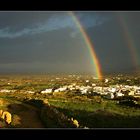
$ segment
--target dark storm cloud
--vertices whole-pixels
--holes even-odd
[[[124,32],[124,30],[119,20],[116,15],[119,14],[117,13],[112,13],[112,15],[110,15],[110,19],[109,21],[104,23],[102,27],[101,25],[100,28],[90,28],[87,31],[91,39],[95,46],[95,49],[97,53],[100,60],[101,65],[104,71],[113,72],[111,71],[118,72],[122,72],[133,71],[135,66],[134,65],[133,63],[132,53],[127,43],[128,41],[127,39],[126,41],[125,34],[129,34],[131,38],[129,39],[134,40],[135,40],[135,44],[134,44],[130,47],[134,48],[133,47],[137,50],[136,54],[133,54],[134,55],[139,55],[140,49],[137,48],[136,43],[140,44],[138,37],[139,32],[138,27],[140,28],[139,24],[140,20],[140,13],[130,13],[126,12],[128,13],[119,13],[122,17],[122,18],[126,18],[127,16],[127,20],[125,19],[126,25],[125,25],[128,31],[126,32]],[[133,30],[133,33],[130,31]],[[130,26],[131,24],[131,28]]]
[[[3,40],[4,47],[0,47],[0,53],[1,51],[0,60],[0,71],[5,71],[9,72],[10,70],[15,71],[24,72],[57,72],[55,71],[62,72],[72,72],[77,71],[81,72],[83,71],[87,71],[87,67],[91,69],[90,62],[87,50],[88,49],[84,47],[84,43],[79,43],[77,42],[81,42],[79,38],[70,39],[70,35],[71,29],[64,29],[66,30],[53,31],[48,34],[46,33],[38,34],[38,35],[25,38],[11,39],[7,42],[7,38],[4,42]],[[78,68],[83,66],[83,64],[85,64],[85,68]]]
[[[85,44],[81,43],[76,42],[78,41],[80,42],[80,38],[77,38],[70,40],[70,36],[69,32],[71,32],[71,30],[69,29],[64,29],[66,30],[62,30],[56,31],[58,32],[53,31],[48,34],[47,33],[41,34],[40,35],[28,38],[19,38],[18,40],[12,39],[7,42],[8,41],[3,42],[3,44],[0,48],[1,55],[0,56],[0,63],[13,62],[24,62],[41,61],[41,62],[45,61],[49,61],[54,62],[57,60],[57,62],[60,61],[65,62],[69,61],[73,62],[77,59],[82,58],[80,57],[85,55],[83,54],[82,53],[82,46]],[[80,54],[80,53],[82,54],[78,57],[76,56]],[[1,47],[3,46],[4,44],[4,47]],[[81,47],[78,46],[80,45]]]
[[[83,39],[80,32],[72,18],[67,12],[0,12],[0,72],[49,72],[80,72],[90,72],[94,71],[94,67],[91,63],[91,57],[84,40]],[[122,28],[117,18],[116,13],[112,12],[74,12],[75,16],[76,15],[95,46],[94,47],[101,64],[101,66],[104,72],[121,72],[127,71],[131,69],[133,70],[133,65],[132,58],[128,49],[127,44],[124,37]],[[122,11],[121,15],[125,17],[129,31],[133,38],[138,55],[140,51],[139,46],[140,44],[139,38],[140,32],[140,13],[123,13]]]

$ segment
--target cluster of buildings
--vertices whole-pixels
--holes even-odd
[[[44,90],[43,90],[39,93],[44,94],[49,93],[54,95],[58,93],[60,94],[69,91],[71,91],[76,94],[85,95],[99,95],[109,99],[113,99],[119,97],[126,96],[124,95],[135,96],[133,97],[138,96],[136,97],[140,96],[140,86],[136,86],[122,85],[119,84],[106,86],[97,86],[96,83],[92,83],[88,80],[85,80],[86,86],[82,85],[82,83],[79,84],[73,83],[69,85],[65,85],[58,88],[48,88]],[[15,90],[1,89],[0,92],[1,93],[13,93],[17,91]],[[25,90],[21,92],[31,93],[35,93],[35,91],[28,91]],[[105,79],[104,83],[108,83],[110,81],[107,79]],[[60,78],[55,78],[58,79]]]
[[[2,89],[1,88],[0,93],[12,93],[16,91],[17,90],[10,90],[6,89]]]
[[[140,96],[140,87],[138,86],[121,85],[113,85],[115,86],[103,87],[98,87],[98,86],[93,88],[93,91],[97,92],[101,95],[104,95],[104,97],[112,99],[116,97],[121,97],[126,95],[131,96]]]
[[[12,90],[6,89],[2,89],[1,88],[0,93],[14,93],[18,90]],[[24,90],[21,90],[21,92],[24,92],[32,94],[36,92],[33,91],[30,91],[26,90],[28,91]]]
[[[74,84],[68,85],[66,85],[62,87],[56,89],[50,88],[51,89],[46,89],[43,91],[40,92],[43,93],[55,93],[59,92],[72,91],[76,93],[79,93],[83,95],[83,94],[98,95],[104,96],[104,97],[109,99],[113,99],[117,97],[121,97],[127,95],[136,96],[140,96],[140,87],[138,86],[121,85],[114,85],[106,87],[96,86],[97,85],[93,83],[91,86],[87,85],[88,86],[82,86]]]
[[[56,89],[50,88],[51,89],[46,89],[43,91],[40,92],[43,93],[54,93],[61,92],[70,91],[81,92],[79,93],[83,94],[91,93],[90,89],[91,91],[92,87],[90,86],[81,86],[74,84],[70,85],[68,85],[67,87],[67,85]]]

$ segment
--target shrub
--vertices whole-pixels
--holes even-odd
[[[24,99],[24,102],[35,106],[39,108],[41,108],[43,104],[43,101],[41,100],[29,99],[31,100],[26,99],[25,101]]]
[[[59,111],[54,107],[49,105],[48,101],[43,101],[43,107],[41,109],[41,113],[40,115],[41,119],[44,123],[46,127],[50,127],[63,128],[75,128],[79,127],[79,124],[77,120],[70,119],[61,112]]]

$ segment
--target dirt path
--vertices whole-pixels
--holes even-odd
[[[0,101],[4,103],[0,105],[0,109],[7,110],[12,114],[12,120],[11,127],[18,128],[44,128],[44,126],[39,117],[39,109],[31,105],[23,103],[19,101],[15,100],[11,99],[13,100],[1,98],[0,97]],[[4,128],[4,123],[3,126]],[[3,123],[2,121],[1,123]]]

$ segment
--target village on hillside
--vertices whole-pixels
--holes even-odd
[[[140,107],[140,77],[125,76],[121,75],[104,77],[104,79],[99,79],[93,76],[89,75],[33,75],[5,76],[1,75],[0,78],[0,110],[1,112],[0,125],[5,128],[21,127],[28,128],[36,127],[43,128],[64,128],[62,127],[68,128],[72,127],[81,128],[108,127],[140,127],[138,121],[139,121]],[[30,122],[29,124],[24,116],[29,115]],[[4,122],[4,120],[9,116],[10,118]],[[31,109],[33,113],[30,114]]]
[[[98,79],[94,78],[94,82],[93,82],[88,79],[84,79],[83,78],[81,82],[79,76],[73,75],[68,75],[70,76],[66,78],[64,77],[57,77],[54,79],[50,79],[46,82],[50,81],[49,82],[49,84],[54,81],[56,80],[61,85],[57,84],[57,88],[55,84],[50,88],[40,89],[41,90],[37,92],[40,94],[49,94],[53,95],[62,94],[68,92],[75,93],[75,95],[96,95],[96,96],[98,95],[108,99],[114,99],[119,97],[126,96],[140,97],[140,86],[136,85],[120,84],[111,84],[110,81],[111,81],[110,79],[106,79],[102,80],[102,86],[100,85]],[[11,93],[22,92],[32,94],[36,93],[36,90],[35,92],[33,87],[32,86],[31,90],[23,89],[21,87],[20,91],[19,89],[12,88],[14,89],[7,89],[3,87],[0,89],[0,93]],[[65,80],[66,79],[73,82],[69,82],[69,84],[64,83],[64,85],[63,86],[61,81]],[[131,80],[127,79],[126,82],[131,82]],[[12,85],[12,83],[7,83],[8,86]],[[48,83],[46,83],[46,84],[47,85]]]

